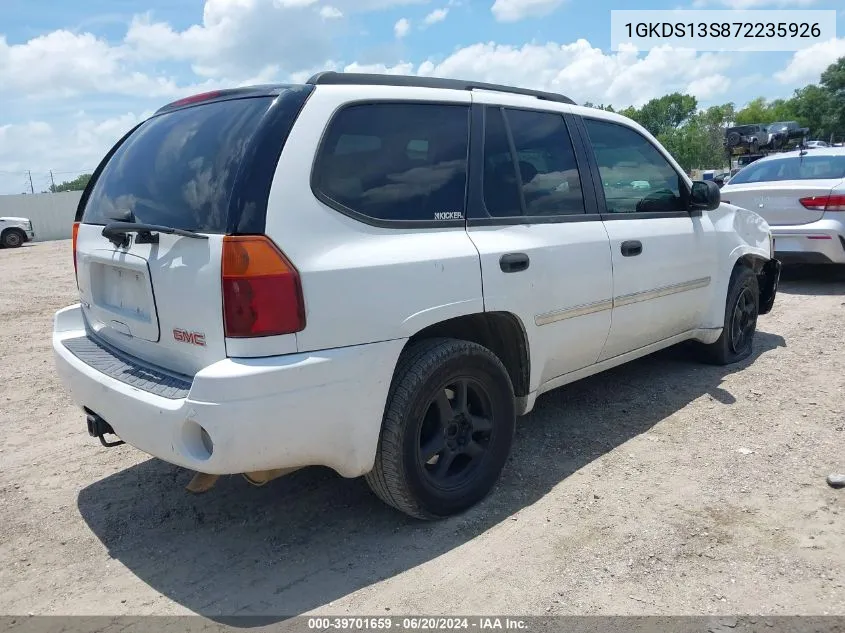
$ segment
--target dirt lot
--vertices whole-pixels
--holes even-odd
[[[845,493],[826,486],[828,472],[845,470],[845,275],[805,270],[784,283],[773,313],[761,318],[753,360],[730,369],[696,365],[676,348],[546,395],[520,424],[511,461],[492,497],[464,516],[433,524],[416,523],[380,504],[360,480],[345,480],[324,469],[309,469],[256,489],[238,477],[223,478],[212,492],[196,498],[183,490],[191,475],[125,446],[108,450],[86,436],[83,419],[54,376],[49,339],[53,311],[76,300],[68,241],[0,251],[0,530],[0,614],[260,614],[275,616],[304,613],[377,614],[845,614]]]

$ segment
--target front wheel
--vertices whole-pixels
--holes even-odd
[[[468,341],[449,339],[433,339],[414,344],[401,355],[389,393],[374,468],[365,478],[369,486],[383,501],[405,513],[420,519],[442,518],[464,511],[484,498],[497,482],[509,454],[515,428],[515,409],[513,388],[508,374],[498,357],[485,347]]]
[[[757,277],[753,271],[745,267],[738,267],[733,270],[727,296],[724,324],[722,333],[718,340],[712,344],[703,346],[704,360],[719,365],[731,364],[749,358],[753,349],[753,343],[759,311],[759,287]]]
[[[14,229],[10,229],[5,231],[0,238],[0,243],[7,248],[16,248],[21,246],[25,240],[25,238],[22,232]]]

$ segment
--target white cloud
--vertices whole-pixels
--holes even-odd
[[[67,97],[73,94],[107,92],[115,94],[143,94],[148,96],[171,95],[176,91],[176,84],[167,77],[153,77],[133,69],[124,49],[115,47],[89,33],[76,34],[65,30],[57,30],[30,40],[23,44],[9,45],[4,37],[0,35],[0,92],[10,95],[38,96],[44,94]]]
[[[434,10],[427,15],[425,17],[423,21],[425,25],[431,25],[445,20],[449,12],[449,8],[440,8]]]
[[[337,19],[343,17],[343,13],[335,7],[331,6],[323,6],[320,10],[320,16],[326,19]]]
[[[276,63],[286,70],[292,71],[325,58],[331,50],[331,30],[318,12],[312,10],[310,0],[206,0],[201,23],[192,25],[183,30],[177,30],[167,23],[153,21],[149,15],[134,17],[124,40],[137,56],[150,60],[173,60],[190,62],[196,74],[206,77],[232,76],[237,77]]]
[[[550,14],[556,10],[566,0],[496,0],[490,9],[497,20],[501,22],[513,22],[532,17],[543,17]]]
[[[697,79],[688,84],[684,92],[693,95],[699,100],[708,101],[726,93],[730,87],[731,83],[731,79],[721,74],[715,74]]]
[[[413,68],[413,74],[471,79],[552,91],[566,94],[579,103],[586,101],[612,103],[619,106],[643,104],[650,99],[675,90],[685,90],[689,85],[689,68],[705,66],[716,69],[725,67],[730,57],[707,53],[700,54],[688,49],[654,48],[641,58],[633,47],[624,47],[619,52],[607,54],[584,39],[570,44],[526,44],[519,47],[491,43],[479,43],[458,50],[438,63],[426,61]],[[717,79],[710,79],[698,88],[704,92],[718,89]],[[401,68],[409,70],[406,63]]]
[[[401,18],[395,23],[394,28],[394,33],[396,38],[402,38],[406,36],[410,29],[410,21],[406,18]]]
[[[0,194],[21,193],[28,190],[28,177],[24,186],[25,171],[31,171],[35,192],[46,190],[49,185],[49,171],[53,170],[56,183],[73,178],[84,170],[92,170],[115,142],[132,127],[153,113],[152,112],[128,113],[99,120],[81,112],[58,124],[40,121],[0,126]]]
[[[813,82],[818,82],[821,74],[825,70],[839,58],[845,55],[845,38],[838,38],[818,43],[794,53],[789,63],[782,71],[775,73],[775,77],[780,83],[791,84]]]

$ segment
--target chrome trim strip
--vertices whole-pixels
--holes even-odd
[[[540,326],[546,325],[564,320],[601,312],[615,308],[655,299],[708,286],[711,282],[711,277],[705,277],[691,281],[625,295],[614,298],[554,311],[535,316],[535,325]]]
[[[655,299],[674,294],[706,287],[711,283],[711,277],[705,277],[699,279],[654,289],[621,296],[615,297],[613,303],[615,308]]]
[[[582,316],[612,309],[613,305],[613,301],[609,299],[555,311],[535,316],[535,325],[540,326],[545,325],[571,318]]]

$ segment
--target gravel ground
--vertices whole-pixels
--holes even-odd
[[[760,319],[753,360],[734,367],[717,368],[691,363],[681,347],[664,352],[545,395],[518,428],[512,459],[492,497],[465,515],[433,524],[419,524],[387,508],[372,496],[362,480],[346,480],[324,469],[308,469],[255,489],[238,477],[223,478],[207,495],[193,496],[183,490],[191,474],[124,446],[107,450],[86,435],[82,414],[71,403],[54,375],[49,338],[53,311],[76,301],[69,242],[53,242],[0,252],[0,527],[0,614],[258,614],[276,616],[306,613],[375,615],[432,614],[845,614],[845,492],[826,485],[827,473],[845,470],[845,348],[845,274],[821,269],[793,272],[783,284],[773,313]]]

